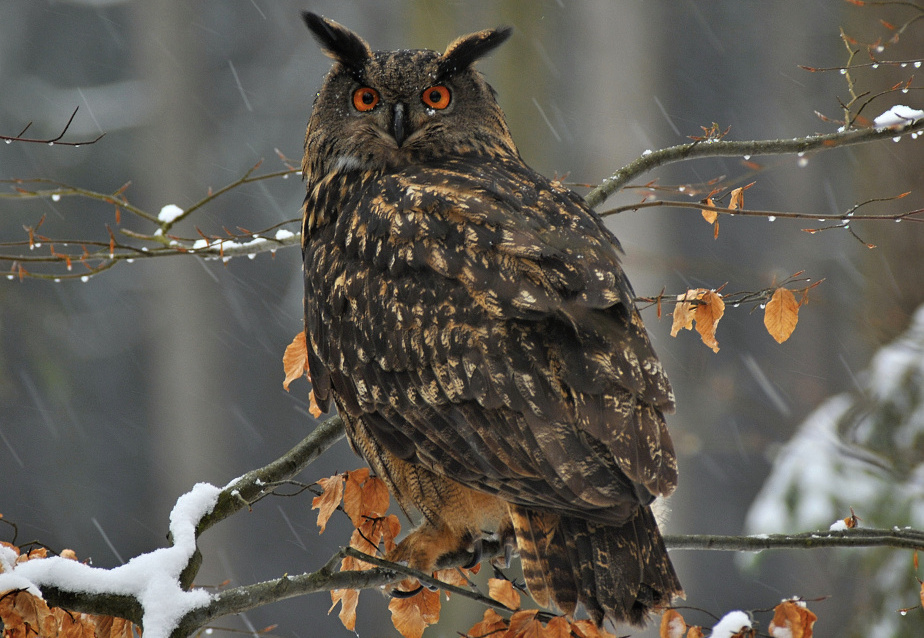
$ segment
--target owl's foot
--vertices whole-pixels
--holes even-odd
[[[422,584],[417,587],[408,591],[402,590],[397,587],[390,589],[386,589],[385,592],[389,597],[401,599],[411,598],[417,595],[424,587]]]

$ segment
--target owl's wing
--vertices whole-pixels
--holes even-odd
[[[368,188],[356,190],[333,224],[306,244],[306,319],[312,339],[310,364],[316,392],[334,388],[344,410],[361,421],[384,447],[400,458],[426,466],[471,487],[496,492],[511,502],[573,512],[605,522],[619,522],[654,495],[671,493],[676,483],[676,463],[662,413],[674,408],[671,390],[632,301],[633,293],[619,264],[617,241],[579,197],[514,160],[486,164],[455,158],[439,166],[417,167],[383,177]],[[313,295],[327,295],[330,304],[312,303]]]

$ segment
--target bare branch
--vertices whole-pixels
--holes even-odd
[[[740,551],[751,552],[776,549],[812,549],[836,547],[888,547],[897,549],[924,550],[924,531],[907,528],[899,529],[854,528],[841,531],[820,531],[791,534],[752,535],[746,536],[722,535],[665,535],[665,542],[668,548],[678,550],[695,550]]]
[[[829,134],[815,135],[791,139],[736,141],[725,140],[701,141],[678,145],[646,153],[637,159],[618,170],[586,195],[585,199],[591,207],[596,207],[637,177],[661,166],[687,160],[708,157],[732,157],[806,153],[900,137],[924,130],[924,117],[901,127],[851,129]]]
[[[43,139],[35,138],[28,138],[22,137],[31,126],[33,122],[30,121],[17,135],[13,136],[0,135],[0,140],[4,140],[8,143],[15,142],[33,143],[53,145],[76,146],[95,144],[106,134],[102,133],[94,139],[90,140],[74,142],[61,142],[60,140],[65,136],[73,121],[79,109],[78,105],[74,110],[61,131],[56,137]]]

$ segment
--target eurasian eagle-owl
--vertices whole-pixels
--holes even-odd
[[[662,415],[673,408],[673,395],[634,304],[632,290],[620,266],[618,241],[578,195],[532,170],[521,160],[493,91],[472,64],[509,38],[508,27],[459,37],[442,53],[426,50],[372,51],[363,39],[336,22],[306,12],[306,24],[334,64],[316,98],[306,133],[303,174],[307,183],[303,227],[306,332],[313,391],[324,410],[333,402],[345,423],[348,439],[407,511],[420,512],[422,523],[386,557],[429,572],[441,555],[470,547],[489,533],[515,541],[530,594],[540,604],[572,613],[580,602],[598,625],[606,619],[637,624],[682,592],[650,508],[653,499],[673,492],[677,478],[675,455]]]

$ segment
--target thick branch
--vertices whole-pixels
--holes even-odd
[[[305,438],[281,457],[263,467],[251,471],[238,478],[223,489],[212,511],[200,520],[196,529],[197,538],[209,528],[251,504],[273,490],[276,484],[290,479],[304,469],[313,461],[344,436],[343,422],[339,416],[333,416],[320,424]],[[201,554],[197,549],[189,564],[180,576],[181,585],[186,589],[190,588],[201,563]]]
[[[731,141],[722,140],[696,141],[647,153],[617,171],[586,195],[585,199],[591,207],[596,207],[637,177],[655,168],[684,160],[707,157],[734,157],[802,153],[895,138],[924,130],[924,117],[899,128],[874,128],[854,129],[828,134],[807,136],[801,138],[769,140]]]

